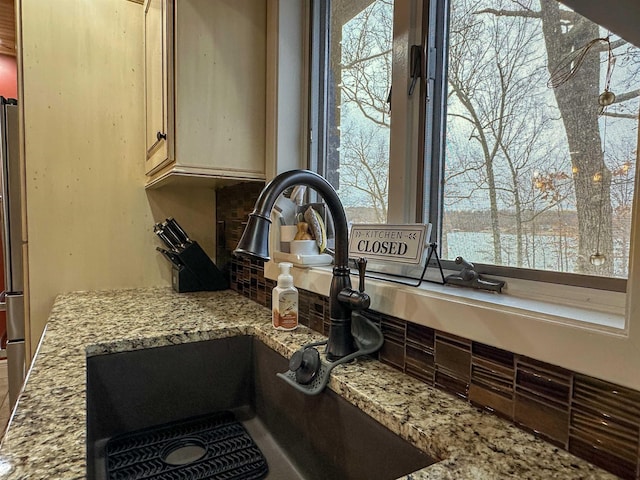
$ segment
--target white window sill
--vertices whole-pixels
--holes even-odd
[[[387,314],[400,317],[397,305],[384,300],[394,297],[393,290],[401,289],[411,296],[442,299],[479,308],[493,309],[518,315],[534,316],[540,320],[554,322],[592,330],[605,331],[612,334],[625,335],[624,294],[615,292],[604,292],[591,289],[508,279],[502,294],[469,288],[438,284],[426,281],[417,287],[384,280],[366,278],[366,290],[372,298],[372,309]],[[294,268],[295,286],[328,296],[332,267]],[[264,274],[269,278],[276,279],[278,270],[267,268]],[[352,284],[357,285],[357,278],[352,276]],[[371,273],[383,278],[383,274]],[[407,278],[407,282],[417,282]]]
[[[638,356],[638,351],[630,340],[624,314],[624,294],[545,284],[523,285],[511,279],[503,294],[425,282],[418,288],[380,280],[366,279],[366,290],[371,297],[373,310],[480,342],[633,388],[640,389],[640,381],[628,366],[629,360]],[[297,287],[324,295],[328,294],[332,273],[329,267],[293,268],[294,281]],[[265,265],[265,277],[277,279],[278,270],[276,263],[270,262]],[[580,294],[564,304],[556,303],[559,299],[568,298],[568,291]],[[357,286],[357,278],[352,276],[352,284]],[[530,294],[529,298],[523,297],[523,290]]]
[[[554,322],[581,328],[597,330],[621,335],[625,333],[624,303],[625,295],[621,293],[597,291],[590,289],[510,279],[504,279],[507,283],[501,294],[450,285],[424,284],[418,288],[428,291],[431,295],[445,297],[451,300],[497,310],[506,311],[514,314],[534,316],[540,320]]]

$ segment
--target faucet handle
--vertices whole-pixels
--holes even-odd
[[[368,294],[364,292],[365,288],[364,281],[365,283],[365,272],[367,263],[366,259],[361,257],[356,262],[359,275],[359,287],[358,291],[350,287],[342,289],[337,296],[338,301],[349,307],[353,311],[363,310],[369,308],[370,304],[370,298]]]
[[[365,290],[365,275],[367,263],[367,259],[363,257],[361,257],[357,260],[356,264],[358,269],[359,275],[359,292],[364,292]]]

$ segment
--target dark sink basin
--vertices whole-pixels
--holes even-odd
[[[433,460],[336,394],[328,389],[318,396],[305,396],[274,375],[287,370],[288,361],[252,336],[237,337],[90,357],[87,361],[87,479],[106,479],[104,461],[105,443],[114,436],[219,411],[232,411],[245,427],[267,460],[270,479],[395,479],[431,464]]]

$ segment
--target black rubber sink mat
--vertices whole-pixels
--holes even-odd
[[[206,479],[225,480],[261,480],[268,474],[268,466],[265,458],[242,424],[236,420],[232,412],[220,412],[215,414],[196,417],[116,436],[110,439],[106,445],[105,456],[108,480],[140,480],[144,479],[165,480],[202,480]]]

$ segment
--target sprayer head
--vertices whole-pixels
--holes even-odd
[[[252,213],[249,217],[247,225],[234,253],[243,256],[266,261],[270,260],[268,240],[271,220],[258,214]]]

